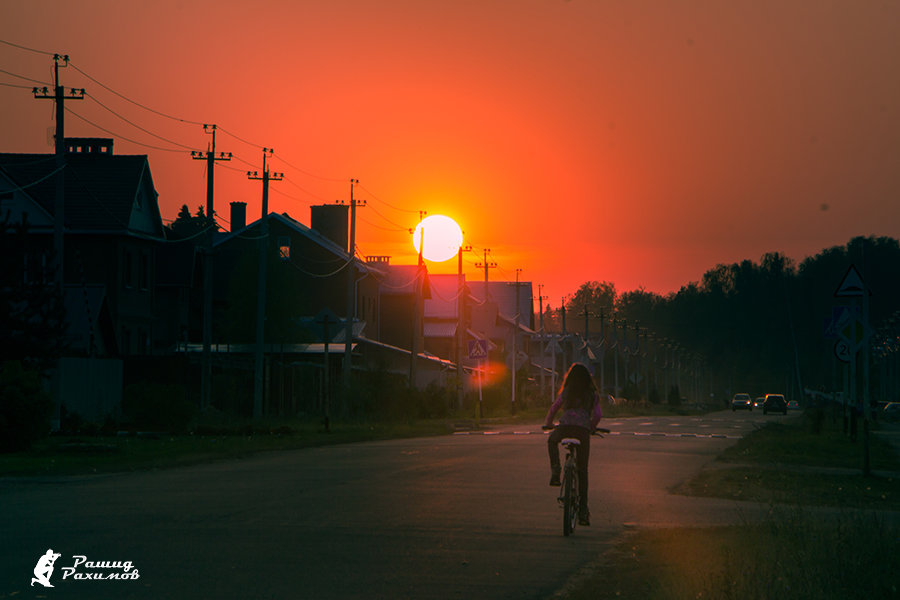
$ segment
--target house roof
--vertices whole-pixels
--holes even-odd
[[[304,236],[336,255],[348,259],[349,253],[339,245],[320,233],[294,219],[287,214],[269,213],[267,217],[269,221],[276,221]],[[216,238],[215,245],[226,243],[230,240],[247,234],[247,231],[255,228],[259,226],[261,219],[259,219],[236,231],[227,233],[222,233]],[[361,260],[359,266],[366,265]]]
[[[491,301],[496,302],[500,314],[511,319],[515,317],[517,304],[516,299],[516,290],[518,285],[518,306],[520,317],[520,323],[533,324],[533,291],[531,282],[522,282],[488,281],[488,287]],[[467,283],[471,298],[482,303],[485,299],[485,285],[483,281],[474,280]]]
[[[70,153],[66,155],[66,166],[64,171],[65,191],[65,227],[72,232],[149,234],[132,228],[132,214],[142,185],[147,184],[152,188],[147,155],[126,155]],[[0,170],[50,214],[54,212],[56,164],[53,155],[0,153]],[[154,190],[154,197],[146,199],[155,205],[151,218],[158,222],[158,230],[151,235],[162,236],[162,228]]]

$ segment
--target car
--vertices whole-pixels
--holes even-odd
[[[882,410],[882,418],[887,421],[900,421],[900,402],[889,402]]]
[[[756,397],[753,403],[753,407],[756,408],[762,409],[763,407],[764,401],[764,397],[760,396],[761,397]]]
[[[735,411],[738,409],[746,409],[752,411],[753,405],[750,395],[746,393],[736,393],[733,397],[731,404],[732,410]]]
[[[764,398],[763,409],[763,413],[767,414],[770,412],[780,412],[786,415],[787,413],[787,404],[783,395],[781,394],[766,394]]]
[[[790,410],[799,410],[800,408],[799,402],[795,400],[792,400],[787,402],[787,409]]]

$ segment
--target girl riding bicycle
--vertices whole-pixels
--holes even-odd
[[[588,497],[588,469],[590,450],[590,436],[602,417],[602,412],[598,390],[587,367],[580,363],[573,363],[566,374],[555,401],[550,408],[545,420],[545,427],[552,427],[555,415],[560,409],[564,411],[559,420],[559,426],[553,429],[548,438],[548,447],[551,469],[550,486],[560,486],[560,466],[559,443],[563,438],[571,437],[580,440],[580,446],[576,456],[578,472],[579,491],[581,502],[579,525],[590,525],[590,514],[587,503]]]

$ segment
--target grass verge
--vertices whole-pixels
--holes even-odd
[[[604,597],[658,600],[710,598],[721,599],[868,599],[900,596],[896,557],[900,551],[900,520],[877,511],[900,511],[900,482],[894,474],[900,469],[896,448],[873,435],[870,440],[871,469],[884,471],[867,477],[861,474],[862,439],[852,442],[835,422],[827,423],[812,416],[771,423],[747,436],[721,454],[715,464],[673,491],[677,493],[755,501],[772,508],[762,522],[723,527],[644,530],[628,533],[613,550],[604,555],[592,573],[561,595],[570,600]],[[839,507],[827,517],[809,506]]]
[[[604,562],[591,578],[565,596],[569,600],[585,600],[599,598],[631,598],[643,600],[731,599],[738,600],[796,599],[841,600],[897,597],[899,589],[896,574],[897,529],[870,513],[845,514],[826,520],[806,514],[800,508],[775,511],[762,524],[727,527],[660,529],[634,532],[605,556]]]
[[[260,452],[290,450],[316,446],[374,440],[446,434],[453,429],[452,421],[430,420],[411,423],[345,424],[335,422],[327,433],[320,422],[297,422],[262,425],[208,428],[204,435],[171,435],[159,433],[117,436],[51,436],[40,441],[27,451],[0,455],[0,476],[64,476],[166,468],[219,460],[246,457]]]

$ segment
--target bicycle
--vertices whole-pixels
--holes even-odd
[[[575,530],[581,508],[577,464],[577,453],[580,443],[579,439],[568,437],[560,441],[566,452],[565,459],[562,469],[562,476],[560,488],[560,495],[557,499],[558,503],[563,509],[563,536],[569,536]],[[610,433],[609,429],[597,428],[591,434],[600,437],[605,433]],[[553,430],[555,426],[542,426],[545,431]]]

